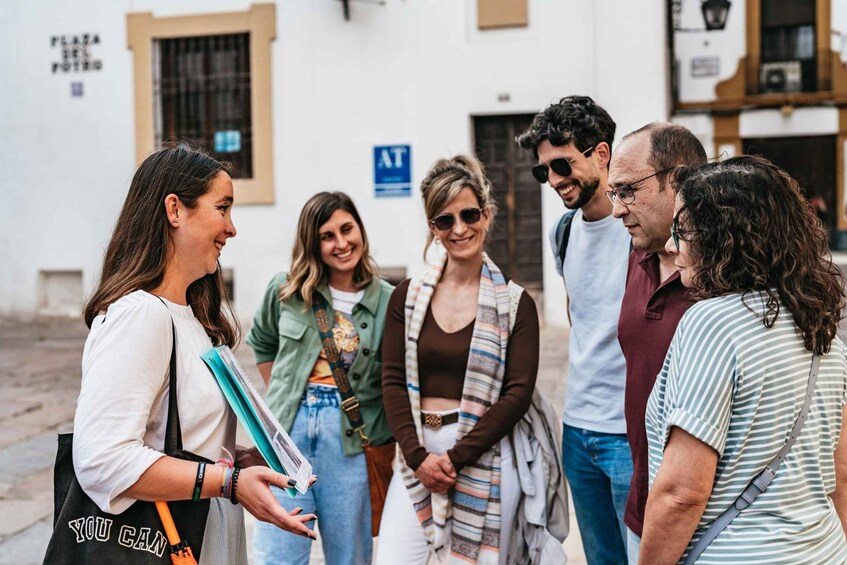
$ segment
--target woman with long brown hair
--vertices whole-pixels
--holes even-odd
[[[847,349],[836,333],[845,303],[842,275],[831,261],[825,233],[794,179],[763,158],[741,156],[696,168],[677,171],[677,203],[666,251],[673,255],[682,281],[699,301],[682,317],[648,403],[646,419],[651,480],[639,560],[642,564],[691,563],[847,563],[847,438],[844,415],[847,402]]]
[[[155,152],[142,163],[135,174],[107,250],[98,287],[84,309],[85,321],[91,329],[83,355],[83,377],[74,424],[73,458],[76,475],[85,492],[105,512],[120,514],[137,500],[170,501],[212,498],[202,545],[213,544],[214,550],[201,551],[203,563],[246,563],[242,506],[257,518],[303,536],[313,535],[304,524],[315,517],[286,511],[277,504],[268,486],[290,486],[289,478],[256,463],[255,454],[235,447],[236,417],[200,356],[216,345],[236,346],[239,328],[229,314],[218,259],[228,240],[237,234],[231,216],[234,186],[224,166],[204,153],[180,146]],[[235,454],[234,466],[199,464],[163,454],[169,397],[169,366],[172,350],[176,357],[180,423],[184,449],[213,461]]]
[[[325,558],[328,565],[370,563],[372,550],[370,491],[363,445],[365,438],[376,447],[391,439],[382,401],[380,348],[387,304],[393,287],[379,278],[363,223],[353,201],[343,192],[321,192],[308,199],[300,214],[290,270],[273,276],[246,341],[255,351],[258,368],[268,388],[268,405],[301,451],[320,472],[321,480],[305,495],[292,499],[285,492],[274,489],[280,503],[287,508],[301,507],[318,515],[327,528],[320,531]],[[287,563],[309,563],[310,544],[305,540],[283,535],[277,529],[261,524],[254,531],[254,562],[258,564]],[[340,370],[357,401],[364,428],[356,432],[342,407],[342,394],[335,377]],[[326,325],[327,338],[323,340],[318,318]],[[335,345],[327,350],[327,339]]]

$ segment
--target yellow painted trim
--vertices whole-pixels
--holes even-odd
[[[712,101],[676,102],[675,111],[738,111],[753,108],[779,108],[786,105],[798,107],[811,106],[819,106],[831,103],[841,106],[847,103],[847,70],[843,70],[839,64],[838,69],[845,74],[839,79],[843,85],[844,90],[840,92],[772,93],[739,97],[726,97]],[[832,56],[838,56],[834,52]]]
[[[740,135],[740,120],[738,112],[737,113],[725,114],[715,115],[713,119],[714,135],[714,156],[719,156],[721,152],[720,147],[724,145],[731,144],[735,146],[735,155],[742,155],[742,147]]]
[[[841,230],[847,230],[847,206],[845,200],[845,183],[847,180],[845,177],[845,143],[847,143],[847,108],[841,107],[839,110],[839,130],[836,139],[836,204],[839,209],[837,214],[836,229]]]
[[[746,63],[742,72],[745,73],[745,96],[759,80],[760,58],[761,34],[761,0],[746,0],[745,4],[746,10]]]
[[[840,59],[840,54],[833,51],[831,59],[832,63],[831,68],[832,72],[831,76],[833,93],[833,99],[836,104],[843,105],[847,104],[847,64],[843,64]]]
[[[526,27],[528,24],[528,0],[477,0],[477,25],[480,30],[517,27]]]
[[[830,58],[834,57],[840,59],[839,55],[831,52],[831,38],[832,34],[831,23],[831,0],[817,0],[816,5],[816,47],[817,53],[828,53]],[[832,75],[832,68],[825,59],[824,57],[818,57],[817,65],[818,81],[829,85]]]
[[[154,17],[150,12],[127,14],[127,42],[133,56],[135,87],[136,164],[140,163],[157,148],[154,135],[152,59],[152,42],[158,39],[238,33],[250,33],[251,99],[251,116],[253,135],[253,179],[233,179],[237,204],[270,204],[274,202],[273,159],[271,64],[271,43],[276,37],[276,4],[253,4],[248,11],[165,17]]]
[[[704,110],[708,111],[721,110],[740,110],[745,107],[780,107],[786,105],[799,106],[818,105],[833,102],[838,105],[847,104],[847,67],[840,62],[840,54],[831,50],[831,0],[816,0],[816,48],[819,53],[829,52],[829,65],[826,57],[819,57],[818,64],[819,82],[831,83],[831,90],[801,93],[773,93],[754,95],[747,94],[758,79],[761,35],[761,0],[747,0],[745,4],[746,12],[746,43],[747,55],[739,60],[735,74],[727,79],[718,83],[715,88],[716,100],[699,102],[677,102],[675,106],[676,110]]]
[[[717,98],[716,103],[729,103],[732,101],[741,101],[745,96],[747,91],[746,78],[746,57],[742,57],[738,62],[735,74],[727,79],[716,84],[715,89],[715,93]],[[678,103],[680,105],[686,103]]]

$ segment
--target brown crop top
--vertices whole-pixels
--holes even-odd
[[[457,471],[476,460],[509,432],[529,409],[537,375],[539,355],[539,329],[536,305],[526,291],[521,297],[508,347],[504,379],[500,399],[492,405],[470,432],[446,452]],[[405,362],[405,330],[404,305],[410,280],[405,280],[395,289],[388,304],[382,347],[384,403],[390,427],[402,450],[407,463],[415,471],[428,454],[418,440],[414,424],[406,385]],[[460,400],[466,371],[474,323],[454,333],[447,333],[442,330],[428,309],[418,342],[418,365],[421,397],[439,397]]]

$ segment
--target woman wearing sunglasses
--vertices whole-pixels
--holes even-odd
[[[385,444],[391,437],[382,403],[380,347],[387,304],[393,287],[378,277],[377,268],[371,256],[363,223],[352,200],[343,192],[322,192],[309,199],[300,213],[290,271],[273,276],[246,341],[254,349],[259,370],[268,387],[267,403],[305,457],[320,474],[320,481],[304,495],[294,498],[275,488],[278,501],[287,509],[301,508],[306,512],[317,514],[326,528],[320,531],[326,563],[356,565],[372,561],[371,509],[367,469],[363,446],[365,438],[374,446]],[[311,540],[284,535],[280,530],[257,523],[254,535],[254,564],[308,564]],[[363,436],[353,430],[347,415],[340,407],[341,397],[331,365],[342,372],[359,405]],[[323,320],[335,346],[326,351],[317,318]]]
[[[835,334],[845,302],[842,276],[830,259],[825,232],[793,179],[763,158],[744,156],[677,172],[678,191],[674,222],[666,248],[675,258],[682,282],[700,300],[682,317],[648,404],[646,418],[651,483],[640,551],[640,564],[691,562],[703,546],[700,563],[847,563],[847,435],[844,428],[844,410],[847,403],[847,348]],[[747,489],[739,511],[710,544],[704,533]],[[777,475],[755,500],[748,494],[761,491],[775,469]],[[800,418],[807,394],[810,401],[807,416]],[[820,355],[819,368],[814,369],[813,355]],[[794,426],[803,421],[798,435]]]
[[[433,241],[444,251],[437,264],[423,275],[401,283],[391,296],[383,345],[383,390],[389,422],[400,448],[383,515],[377,564],[424,564],[432,551],[465,562],[506,563],[508,535],[520,491],[507,434],[529,409],[538,367],[539,328],[533,299],[513,282],[508,282],[483,250],[496,210],[489,183],[479,162],[471,157],[460,156],[435,162],[420,186],[430,227],[424,254]]]

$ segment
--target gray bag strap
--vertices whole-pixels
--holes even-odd
[[[813,398],[821,356],[815,353],[813,356],[803,405],[791,431],[789,438],[783,447],[762,472],[753,479],[739,496],[710,526],[694,546],[684,561],[684,565],[693,565],[703,552],[710,544],[729,524],[739,513],[755,501],[758,496],[765,492],[801,432]]]
[[[558,246],[556,252],[556,254],[563,269],[564,267],[564,260],[566,255],[568,243],[573,220],[577,210],[569,210],[560,218],[557,227],[555,240]]]

